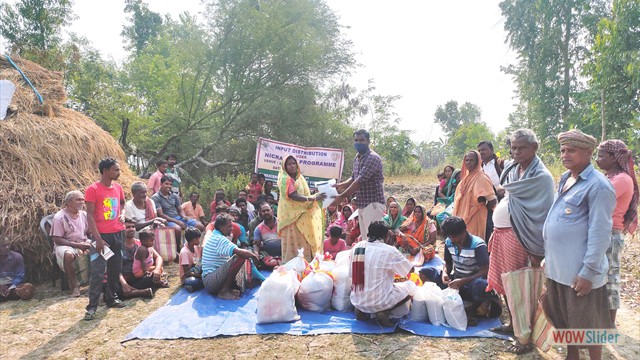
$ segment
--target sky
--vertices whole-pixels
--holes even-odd
[[[497,0],[325,0],[339,18],[345,34],[353,43],[357,62],[361,65],[347,81],[358,89],[366,89],[368,80],[373,78],[378,95],[398,95],[402,98],[395,103],[395,110],[401,120],[399,128],[411,131],[413,141],[434,141],[443,136],[441,129],[433,120],[436,107],[454,99],[460,104],[468,101],[477,105],[482,109],[482,118],[495,133],[508,126],[507,117],[514,107],[516,86],[510,77],[500,71],[500,67],[515,62],[515,55],[506,44],[502,17]],[[125,23],[124,0],[97,1],[93,0],[74,0],[74,11],[77,17],[68,30],[87,37],[103,55],[121,61],[126,55],[120,34]],[[161,14],[170,14],[174,19],[185,10],[196,15],[203,9],[199,0],[148,0],[150,9]]]

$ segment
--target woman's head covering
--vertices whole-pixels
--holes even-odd
[[[624,221],[625,229],[630,233],[634,233],[637,227],[638,221],[638,215],[637,210],[639,195],[638,183],[634,171],[633,155],[631,150],[629,150],[624,142],[619,140],[608,140],[601,143],[598,147],[598,149],[606,152],[612,154],[615,160],[625,173],[626,173],[633,179],[633,195],[627,211],[624,216]]]
[[[474,231],[483,239],[486,228],[486,213],[482,216],[478,217],[474,216],[483,208],[487,209],[484,205],[480,206],[477,199],[481,196],[489,200],[495,199],[495,190],[488,176],[483,172],[482,167],[481,158],[478,151],[470,151],[476,154],[478,162],[476,166],[473,170],[468,171],[464,160],[461,171],[461,180],[456,187],[453,214],[464,219],[469,229],[476,227]]]
[[[353,214],[353,210],[350,205],[346,205],[344,206],[343,206],[340,212],[340,217],[344,222],[348,221],[348,219],[344,214],[344,209],[346,209],[350,210],[351,214]]]
[[[293,155],[290,155],[283,159],[283,160],[281,164],[281,167],[284,172],[288,175],[288,173],[286,167],[286,163],[289,159],[290,158],[294,160],[296,164],[296,174],[294,178],[295,180],[300,174],[300,169],[299,164],[297,160]]]
[[[402,210],[402,215],[406,216],[406,217],[410,216],[413,210],[412,209],[410,213],[407,204],[410,200],[413,201],[414,205],[414,209],[416,205],[417,207],[417,203],[416,201],[412,196],[405,201],[405,205]]]
[[[455,190],[455,186],[457,183],[455,179],[458,174],[460,173],[460,169],[454,169],[451,176],[447,181],[446,185],[442,191],[445,196],[452,196]]]
[[[426,215],[426,208],[422,205],[416,205],[416,208],[420,208],[423,212],[423,218],[421,222],[417,223],[415,217],[415,210],[401,225],[407,227],[406,234],[411,234],[420,244],[416,243],[409,240],[411,246],[416,247],[425,242],[427,238],[428,233],[427,229],[428,219]]]
[[[398,212],[395,218],[393,218],[389,210],[382,220],[386,221],[391,230],[395,230],[407,219],[405,218],[400,210],[400,206],[398,202],[396,201],[392,201],[389,205],[393,204],[395,203],[398,207]]]
[[[475,154],[477,158],[477,165],[474,169],[470,171],[467,169],[464,157],[463,158],[461,169],[460,171],[461,175],[461,182],[469,175],[477,172],[482,171],[481,157],[479,152],[476,150],[472,150],[465,154],[465,158],[468,153],[475,153]],[[456,178],[453,175],[452,178]]]
[[[425,206],[420,204],[417,204],[414,209],[414,211],[411,216],[411,220],[415,220],[415,208],[420,208],[422,211],[423,217],[421,223],[427,220],[427,210]]]

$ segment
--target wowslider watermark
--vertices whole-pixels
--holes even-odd
[[[552,332],[551,339],[553,344],[558,345],[605,345],[609,344],[616,345],[624,344],[624,336],[615,329],[556,329]]]

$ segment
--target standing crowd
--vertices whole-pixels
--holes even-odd
[[[464,156],[459,169],[447,165],[439,175],[432,205],[417,204],[412,196],[401,205],[394,197],[384,197],[383,159],[369,147],[369,132],[360,129],[354,133],[355,156],[351,177],[334,186],[338,194],[326,210],[321,206],[327,194],[313,192],[302,173],[296,157],[284,157],[276,183],[257,173],[232,202],[227,199],[224,190],[218,189],[210,206],[211,219],[205,215],[197,193],[191,193],[187,202],[180,201],[180,177],[174,154],[156,163],[157,169],[146,184],[138,182],[131,187],[132,198],[127,201],[118,180],[121,164],[109,157],[99,163],[100,179],[84,191],[69,191],[64,200],[65,207],[54,216],[50,233],[58,266],[67,274],[72,295],[80,296],[73,260],[86,254],[90,257],[90,288],[85,320],[93,320],[102,293],[107,307],[124,307],[123,297],[152,297],[157,288],[168,287],[163,260],[155,247],[160,229],[173,231],[177,244],[175,261],[179,263],[180,282],[191,292],[202,288],[224,299],[238,299],[244,290],[264,280],[257,269],[272,268],[296,257],[300,248],[308,262],[318,253],[327,253],[334,258],[342,251],[350,251],[351,298],[358,319],[374,318],[387,325],[390,318],[404,316],[416,287],[410,275],[417,272],[421,281],[458,290],[467,307],[470,325],[483,316],[497,317],[503,304],[509,307],[512,322],[492,330],[515,334],[516,340],[508,349],[519,354],[532,350],[530,324],[515,324],[521,295],[515,296],[505,279],[523,269],[533,269],[547,278],[542,304],[549,321],[558,329],[614,328],[616,311],[620,306],[620,254],[624,246],[624,235],[635,232],[637,225],[638,186],[631,152],[621,140],[609,140],[598,144],[594,138],[575,129],[559,134],[560,156],[566,171],[555,186],[553,177],[537,154],[539,142],[532,130],[520,129],[509,135],[510,159],[498,159],[490,141],[482,141]],[[7,238],[0,243],[0,299],[26,298],[34,293],[23,286],[24,268],[21,255],[8,250]],[[432,266],[438,231],[444,236],[444,266]],[[601,346],[588,347],[592,359],[600,358]],[[578,359],[578,348],[569,345],[568,358]],[[595,169],[590,160],[597,149],[597,164],[604,174]],[[523,287],[521,293],[536,290]]]

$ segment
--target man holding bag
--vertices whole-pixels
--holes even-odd
[[[515,333],[516,341],[508,347],[508,351],[518,354],[526,353],[534,348],[530,345],[531,323],[513,324],[519,320],[528,316],[515,316],[517,311],[534,312],[536,307],[527,310],[526,305],[536,304],[540,290],[522,286],[512,287],[516,294],[507,292],[507,286],[503,285],[503,276],[513,276],[512,272],[525,268],[530,264],[538,268],[544,255],[544,244],[542,234],[543,227],[546,216],[553,202],[554,182],[551,174],[537,155],[538,145],[535,133],[528,129],[518,129],[510,136],[513,161],[503,172],[497,189],[505,194],[493,212],[494,230],[487,248],[491,254],[489,267],[487,292],[493,290],[504,297],[511,311],[511,323],[490,329],[495,332]]]

